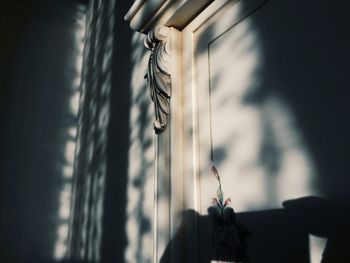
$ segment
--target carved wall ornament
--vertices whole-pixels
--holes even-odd
[[[150,31],[145,39],[144,43],[147,49],[151,51],[148,64],[148,71],[146,77],[149,85],[151,98],[154,104],[155,116],[155,120],[153,124],[155,133],[158,134],[164,131],[167,125],[168,120],[168,116],[170,113],[170,100],[172,91],[171,82],[171,65],[170,28],[160,25],[154,28],[154,30]]]

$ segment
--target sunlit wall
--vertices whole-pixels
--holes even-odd
[[[149,52],[143,46],[144,34],[134,33],[131,40],[120,35],[119,42],[124,41],[130,43],[130,50],[116,49],[115,42],[119,29],[114,27],[116,19],[114,12],[114,2],[97,0],[90,2],[86,24],[85,44],[78,114],[77,141],[73,171],[69,168],[65,168],[65,174],[73,174],[72,200],[70,214],[71,218],[67,252],[69,258],[92,261],[100,261],[103,229],[108,229],[112,226],[103,224],[104,202],[117,203],[109,207],[120,212],[120,217],[116,217],[112,224],[122,224],[121,229],[125,231],[126,241],[119,249],[123,251],[123,259],[127,262],[151,262],[153,255],[154,170],[155,136],[152,126],[153,118],[153,110],[145,77]],[[263,78],[270,63],[264,34],[260,32],[256,22],[248,19],[236,28],[228,40],[212,43],[210,47],[211,56],[212,92],[212,130],[214,150],[214,163],[221,173],[225,195],[232,198],[235,209],[239,212],[257,211],[280,207],[284,200],[318,193],[318,169],[294,107],[282,91],[289,85],[282,80],[271,81]],[[127,145],[127,174],[120,174],[118,169],[110,169],[115,177],[126,177],[127,185],[118,185],[113,189],[117,192],[126,187],[126,198],[122,205],[116,200],[105,200],[106,176],[108,170],[119,156],[108,155],[108,147],[111,137],[119,135],[119,130],[129,130]],[[130,74],[130,80],[126,86],[130,93],[130,97],[121,97],[113,102],[127,101],[131,116],[119,114],[119,119],[111,119],[111,107],[118,108],[109,101],[121,90],[120,83],[114,82],[114,75]],[[199,153],[206,156],[207,169],[202,169],[201,187],[202,201],[200,211],[204,214],[216,189],[215,180],[208,176],[211,161],[207,149]],[[121,55],[118,62],[124,66],[125,60],[130,59],[131,66],[115,73],[116,65],[111,66],[111,59],[118,51]],[[58,236],[65,236],[67,231],[65,227],[60,227]],[[115,134],[108,134],[109,123],[113,123]],[[129,119],[127,127],[117,122],[125,124],[123,117]],[[75,134],[74,129],[69,129],[70,133]],[[69,145],[67,149],[74,149],[73,145]],[[312,240],[310,245],[319,243]],[[209,137],[203,144],[210,142]],[[122,220],[125,212],[125,221]]]
[[[76,17],[77,21],[75,31],[74,47],[76,51],[76,57],[71,59],[76,61],[72,68],[75,73],[75,77],[72,79],[71,88],[71,97],[69,105],[70,107],[71,117],[75,120],[71,126],[67,127],[66,134],[67,132],[67,140],[64,152],[65,163],[62,167],[63,184],[59,199],[59,208],[58,215],[60,224],[57,227],[57,239],[54,250],[54,260],[61,260],[66,257],[68,243],[69,223],[71,206],[73,175],[73,170],[76,145],[77,123],[76,121],[79,108],[80,88],[80,84],[82,65],[83,42],[83,38],[85,31],[85,16],[86,6],[79,6],[76,12]]]
[[[215,24],[203,38],[196,39],[199,54],[197,60],[198,88],[199,114],[206,117],[199,118],[199,132],[210,136],[202,136],[199,141],[200,149],[200,212],[205,215],[211,199],[215,195],[217,184],[215,178],[209,176],[210,166],[215,163],[222,177],[223,189],[226,197],[231,197],[233,207],[239,212],[263,212],[272,209],[282,209],[282,204],[285,200],[310,196],[332,198],[343,205],[349,203],[349,198],[344,185],[348,185],[349,177],[348,166],[343,162],[346,155],[343,145],[348,145],[347,126],[342,126],[348,112],[348,108],[342,98],[345,94],[345,71],[344,56],[349,59],[349,54],[344,45],[349,39],[344,37],[346,16],[342,10],[346,4],[338,2],[330,10],[329,15],[326,1],[315,4],[310,1],[302,5],[293,1],[278,1],[270,0],[259,10],[220,35],[220,27]],[[314,237],[310,237],[311,257],[313,263],[320,259],[325,243]],[[306,211],[300,215],[299,225],[303,225],[306,220],[313,220],[316,224],[322,222],[322,211],[317,218]],[[249,12],[249,3],[264,1],[240,1],[241,12]],[[335,215],[326,222],[330,226],[340,218]],[[208,74],[210,79],[211,94],[202,91],[208,88]],[[210,158],[210,146],[212,138],[214,162]],[[210,72],[206,71],[201,72],[205,63],[209,64]],[[232,15],[228,17],[220,16],[217,20],[234,19]],[[332,22],[327,21],[330,13]],[[339,42],[333,40],[340,38],[343,40]]]
[[[153,122],[153,108],[151,104],[147,83],[144,78],[147,68],[148,54],[143,45],[144,35],[134,32],[131,43],[132,55],[131,59],[132,63],[131,81],[130,85],[131,91],[130,120],[129,157],[127,196],[127,210],[126,227],[128,244],[126,249],[125,258],[125,262],[152,262],[153,252],[153,215],[154,193],[154,133],[152,124]]]
[[[290,199],[316,195],[320,195],[320,186],[317,167],[308,142],[300,125],[300,121],[289,100],[283,93],[285,81],[276,74],[272,79],[266,79],[266,69],[272,66],[267,54],[274,51],[264,40],[265,36],[257,29],[256,24],[266,26],[270,12],[269,5],[276,4],[272,2],[241,20],[238,18],[251,11],[252,6],[246,5],[243,2],[232,7],[231,11],[221,10],[221,16],[212,22],[208,22],[209,26],[195,37],[197,45],[195,65],[197,73],[195,77],[198,84],[199,160],[200,176],[199,180],[200,204],[200,213],[206,214],[209,205],[216,192],[217,183],[214,177],[210,175],[210,166],[215,165],[220,172],[225,198],[232,198],[232,205],[236,212],[266,211],[281,208],[284,201]],[[313,259],[321,255],[323,247],[320,242],[310,242]],[[226,24],[233,25],[227,29],[221,25]],[[292,71],[286,63],[285,68]],[[240,21],[237,25],[233,21]]]
[[[287,100],[278,91],[283,82],[278,83],[264,83],[264,68],[268,66],[263,49],[264,43],[254,25],[253,18],[256,14],[246,18],[238,24],[221,34],[220,23],[232,23],[241,15],[244,4],[234,6],[235,13],[231,15],[225,14],[225,10],[221,11],[223,16],[207,28],[205,32],[198,36],[196,54],[199,109],[198,107],[200,143],[199,153],[201,165],[200,172],[201,212],[205,213],[215,190],[215,178],[208,176],[211,165],[216,165],[221,173],[225,195],[232,198],[235,209],[240,212],[268,209],[282,207],[282,202],[287,199],[317,194],[317,182],[315,178],[315,166],[306,141],[299,127],[298,121]],[[207,64],[209,70],[202,64]],[[217,34],[221,37],[214,38]]]
[[[105,183],[107,164],[107,152],[109,117],[110,113],[111,63],[113,52],[114,30],[114,7],[115,1],[90,1],[86,19],[86,31],[83,39],[85,44],[83,54],[81,80],[79,91],[80,95],[73,104],[78,113],[77,126],[77,133],[73,177],[74,181],[72,190],[71,207],[71,215],[67,258],[75,260],[84,260],[90,262],[98,262],[101,258],[101,248],[103,225]]]
[[[67,238],[69,231],[71,195],[72,188],[77,115],[81,69],[81,58],[83,41],[85,4],[81,1],[28,1],[11,1],[10,5],[5,4],[2,8],[1,25],[2,30],[4,25],[11,34],[6,34],[1,30],[1,39],[14,46],[4,51],[9,54],[5,72],[1,71],[8,81],[6,89],[10,91],[4,99],[7,100],[6,123],[1,119],[1,150],[6,150],[6,155],[0,154],[6,165],[1,164],[1,195],[5,197],[5,206],[1,203],[0,262],[51,262],[63,259],[67,251]]]

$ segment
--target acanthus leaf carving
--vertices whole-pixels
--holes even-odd
[[[168,117],[170,113],[170,100],[172,91],[171,80],[171,54],[169,37],[170,39],[170,28],[160,25],[158,25],[149,33],[145,39],[144,44],[151,52],[148,63],[148,71],[146,76],[149,86],[151,98],[154,104],[155,116],[155,120],[153,124],[156,135],[163,132],[167,126],[168,121]]]

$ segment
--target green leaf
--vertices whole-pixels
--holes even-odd
[[[223,193],[220,186],[219,188],[218,186],[217,191],[217,196],[221,206],[223,206]]]

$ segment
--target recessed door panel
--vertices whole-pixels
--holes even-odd
[[[211,204],[211,199],[216,196],[217,181],[210,174],[210,166],[215,165],[220,173],[225,197],[231,197],[233,207],[240,212],[279,208],[284,200],[314,194],[311,184],[314,171],[312,162],[299,131],[292,111],[284,99],[277,94],[269,90],[269,85],[276,84],[264,81],[264,67],[268,66],[263,50],[263,44],[255,23],[264,20],[264,1],[250,1],[221,1],[190,24],[184,31],[184,48],[192,51],[184,51],[185,79],[185,100],[191,97],[185,120],[192,118],[192,125],[189,129],[192,133],[193,156],[192,161],[194,179],[193,186],[193,207],[203,215]],[[192,63],[192,68],[187,67]]]

